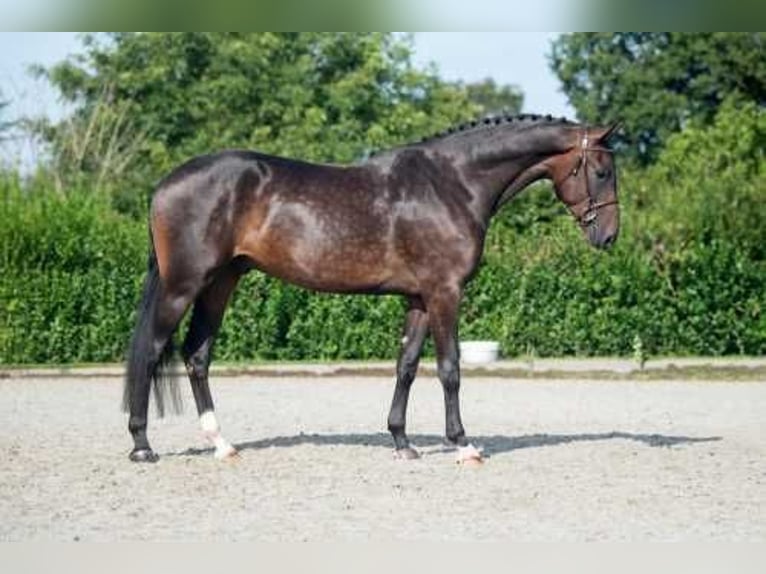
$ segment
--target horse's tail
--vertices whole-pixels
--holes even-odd
[[[165,411],[166,399],[170,398],[174,411],[179,413],[182,409],[181,396],[176,378],[171,376],[166,370],[173,354],[173,335],[169,336],[158,356],[155,348],[155,310],[162,294],[162,283],[160,278],[156,253],[150,236],[150,249],[148,268],[138,309],[135,328],[128,352],[122,404],[123,410],[130,412],[134,397],[140,397],[149,392],[147,387],[153,384],[157,414],[162,417]]]

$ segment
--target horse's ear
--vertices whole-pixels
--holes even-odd
[[[622,128],[622,122],[617,121],[612,123],[608,127],[597,129],[596,140],[602,143],[607,143],[610,138],[620,129]]]

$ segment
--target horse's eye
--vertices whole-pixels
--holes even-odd
[[[607,178],[609,174],[609,171],[610,170],[606,169],[598,168],[595,173],[597,177],[597,178],[602,180]]]

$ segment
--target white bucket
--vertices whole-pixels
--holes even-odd
[[[498,360],[500,346],[498,341],[463,341],[459,343],[461,361],[465,363],[475,364],[490,363]]]

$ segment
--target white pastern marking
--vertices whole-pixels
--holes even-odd
[[[205,411],[200,417],[200,422],[203,432],[207,434],[210,433],[217,433],[220,431],[220,427],[218,423],[215,415],[213,411]]]
[[[215,448],[214,456],[218,459],[224,459],[236,453],[236,449],[220,434],[220,427],[213,411],[206,411],[200,417],[200,422],[204,436]]]

